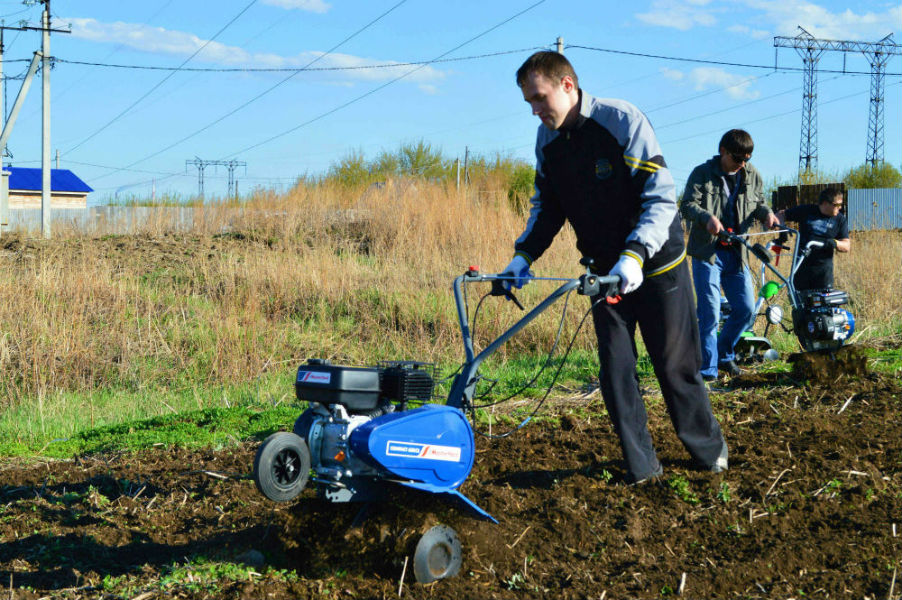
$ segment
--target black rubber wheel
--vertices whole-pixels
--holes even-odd
[[[277,432],[268,437],[259,448],[254,459],[253,472],[254,482],[261,493],[270,500],[278,502],[287,502],[297,497],[306,486],[310,473],[311,460],[309,450],[303,439],[293,433],[285,432]]]
[[[458,573],[462,562],[461,546],[456,533],[452,528],[444,525],[436,525],[427,531],[420,539],[416,547],[413,564],[416,580],[422,584],[454,576]]]

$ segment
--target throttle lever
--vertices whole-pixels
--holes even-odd
[[[493,279],[490,294],[492,296],[502,296],[511,301],[521,310],[525,310],[525,309],[512,292],[504,287],[502,280],[498,279]]]

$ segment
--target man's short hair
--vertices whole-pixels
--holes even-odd
[[[727,152],[735,154],[751,154],[754,149],[754,143],[750,134],[742,129],[731,129],[724,134],[720,141],[719,148],[724,148]]]
[[[834,198],[838,197],[843,197],[843,192],[841,188],[832,186],[824,189],[820,192],[819,197],[819,204],[828,203],[833,203]]]
[[[555,82],[559,82],[566,76],[570,76],[576,89],[579,89],[578,78],[572,65],[562,54],[552,51],[539,51],[530,56],[517,71],[516,80],[518,87],[522,87],[531,73],[541,75]]]

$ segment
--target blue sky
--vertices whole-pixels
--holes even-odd
[[[602,1],[512,0],[437,2],[433,0],[221,0],[215,3],[166,0],[131,2],[51,0],[53,27],[71,29],[71,34],[52,34],[51,53],[58,61],[51,74],[53,155],[95,189],[94,203],[118,195],[195,194],[198,171],[185,160],[234,160],[248,163],[235,171],[241,193],[255,187],[284,188],[302,174],[319,174],[354,150],[369,157],[422,139],[452,158],[469,152],[510,155],[532,161],[537,121],[514,83],[514,71],[533,50],[553,47],[559,35],[585,89],[596,96],[624,98],[642,108],[651,120],[679,186],[694,166],[714,154],[722,132],[735,126],[747,129],[757,142],[753,161],[767,180],[794,178],[798,164],[802,98],[800,71],[775,70],[774,35],[795,36],[800,25],[818,38],[876,41],[891,33],[902,44],[902,4],[867,0],[854,3],[796,0],[644,0],[628,3]],[[819,167],[828,172],[842,172],[865,161],[870,84],[868,59],[852,53],[844,58],[847,73],[819,73],[818,140]],[[41,84],[36,77],[8,144],[14,166],[40,166]],[[885,94],[884,159],[902,166],[902,76],[902,55],[888,61]],[[3,72],[8,76],[22,75],[41,40],[38,31],[6,31]],[[7,26],[40,23],[41,6],[0,0],[0,15]],[[227,190],[227,168],[206,168],[206,194],[223,196]],[[843,53],[827,52],[818,63],[823,71],[843,71]],[[779,49],[778,66],[799,69],[803,63],[793,49]],[[12,105],[22,81],[7,81],[6,108]],[[770,67],[761,68],[636,56],[625,53]]]

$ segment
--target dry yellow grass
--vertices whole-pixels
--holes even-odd
[[[847,290],[854,302],[854,311],[863,328],[878,328],[902,322],[902,231],[889,231],[851,232],[852,246],[849,254],[837,254],[834,259],[836,284],[838,289]]]
[[[135,235],[102,237],[63,231],[51,242],[6,235],[0,242],[0,368],[3,372],[1,405],[58,391],[143,390],[182,386],[223,385],[246,381],[272,369],[289,370],[306,357],[325,356],[360,364],[382,359],[416,359],[453,364],[463,358],[449,283],[473,263],[487,272],[500,270],[511,258],[513,241],[522,229],[526,218],[510,208],[503,186],[486,186],[478,194],[418,181],[368,190],[301,186],[284,195],[261,194],[243,206],[196,208],[194,229],[180,233],[169,232],[164,209]],[[902,234],[898,232],[853,233],[853,253],[837,258],[837,284],[852,294],[860,327],[876,332],[897,327],[902,318],[896,297],[902,283]],[[535,267],[539,276],[577,276],[580,271],[571,233],[566,229]],[[512,304],[496,298],[484,303],[477,330],[484,340],[519,316]],[[517,351],[547,351],[556,332],[558,311],[538,322],[510,346]],[[570,335],[589,304],[580,298],[573,302],[565,336]],[[537,300],[553,288],[536,282],[520,291],[525,303]],[[591,350],[594,343],[590,330],[582,333],[576,346]],[[474,309],[483,289],[471,291],[470,311]]]
[[[93,237],[66,230],[49,242],[6,235],[0,242],[0,324],[0,365],[5,403],[63,390],[144,389],[173,385],[226,384],[253,378],[264,371],[311,356],[330,356],[361,363],[390,357],[453,362],[462,356],[449,285],[471,263],[494,271],[506,265],[524,219],[509,209],[504,192],[488,190],[475,197],[426,183],[368,191],[301,187],[283,196],[260,196],[243,207],[211,207],[197,212],[193,231],[177,234],[167,231],[164,208],[135,235]],[[543,261],[543,271],[569,275],[579,273],[572,245],[562,239]],[[497,299],[486,306],[480,329],[488,336],[513,317],[512,305]],[[544,343],[554,325],[540,326],[517,342],[523,347]],[[524,297],[540,293],[527,289]]]

